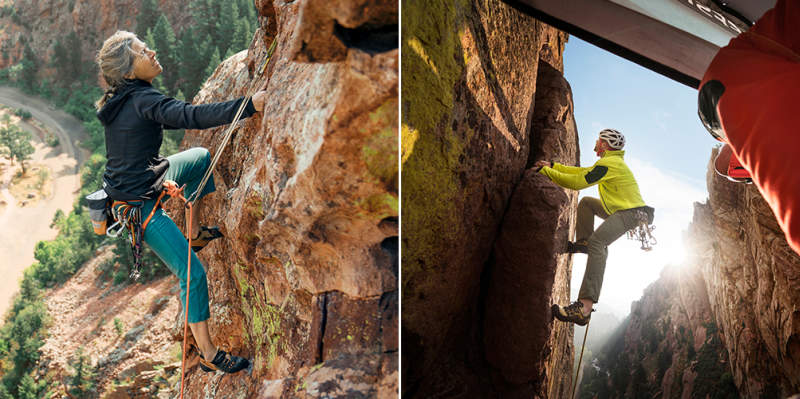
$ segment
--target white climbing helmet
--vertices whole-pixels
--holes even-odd
[[[612,148],[616,150],[620,150],[624,147],[625,143],[625,138],[621,133],[616,130],[612,129],[604,129],[599,133],[599,137],[607,142]]]

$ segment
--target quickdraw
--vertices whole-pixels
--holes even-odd
[[[137,281],[141,275],[142,257],[144,233],[148,224],[155,212],[161,205],[161,201],[166,191],[162,191],[147,218],[142,222],[141,213],[143,202],[139,200],[131,201],[114,201],[111,207],[111,211],[116,222],[107,228],[106,234],[111,237],[116,237],[126,228],[129,232],[129,241],[132,253],[134,264],[129,277],[135,281]]]
[[[637,225],[626,233],[629,240],[638,240],[641,244],[640,250],[648,251],[652,250],[652,247],[658,243],[652,232],[655,230],[656,226],[650,223],[649,215],[643,209],[637,209],[636,212]]]

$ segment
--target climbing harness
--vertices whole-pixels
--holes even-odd
[[[579,373],[581,368],[582,359],[588,334],[588,330],[589,326],[591,320],[589,320],[586,325],[584,337],[580,355],[575,376],[571,395],[570,396],[574,399],[575,394],[577,385]]]
[[[135,281],[141,276],[142,254],[143,249],[144,233],[149,222],[156,211],[162,205],[160,204],[166,192],[162,191],[146,219],[142,223],[141,213],[143,201],[139,200],[119,201],[113,201],[111,207],[111,211],[113,218],[116,222],[109,226],[106,230],[106,235],[115,239],[126,228],[129,233],[129,241],[134,261],[134,265],[129,277]]]
[[[183,349],[181,369],[180,399],[183,399],[187,343],[188,323],[188,308],[190,289],[192,242],[191,234],[192,228],[193,204],[199,197],[211,175],[233,132],[237,126],[245,107],[249,102],[256,90],[254,85],[249,90],[236,113],[233,120],[228,126],[222,141],[219,146],[206,172],[196,190],[187,198],[180,194],[177,196],[183,201],[188,214],[186,216],[187,221],[188,243],[187,268],[186,296],[184,310],[184,320]],[[256,77],[261,76],[266,69],[268,63],[277,45],[277,37],[275,37],[267,52],[266,58],[258,69],[258,73]],[[183,191],[184,187],[180,187],[179,192]]]
[[[652,233],[655,230],[656,226],[652,224],[653,221],[654,209],[646,206],[634,210],[636,213],[637,225],[633,228],[627,231],[627,238],[633,240],[638,240],[641,244],[640,250],[648,251],[652,250],[652,246],[656,245],[657,241]]]

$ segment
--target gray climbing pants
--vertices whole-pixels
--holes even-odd
[[[637,226],[637,212],[633,209],[618,211],[609,216],[605,211],[600,200],[592,197],[585,197],[578,203],[576,234],[576,241],[587,240],[588,252],[588,257],[586,269],[581,287],[579,292],[578,299],[589,299],[596,303],[598,302],[608,255],[608,246],[629,230]],[[594,231],[594,219],[595,215],[605,221]]]

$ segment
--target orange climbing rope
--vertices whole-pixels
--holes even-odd
[[[186,297],[184,309],[184,325],[183,348],[181,371],[180,398],[183,399],[186,356],[186,351],[188,327],[188,308],[190,288],[192,246],[192,222],[193,210],[192,205],[200,196],[230,138],[246,106],[249,102],[255,91],[252,86],[245,97],[235,115],[233,121],[229,124],[225,134],[221,143],[213,158],[211,163],[196,190],[187,199],[182,194],[178,194],[178,198],[184,201],[185,206],[188,210],[187,221],[188,243],[187,268]],[[277,45],[277,35],[268,50],[266,58],[260,67],[256,76],[260,76],[266,69],[268,63]],[[179,188],[179,193],[183,191],[184,187]]]
[[[184,321],[183,344],[183,350],[181,370],[181,399],[183,398],[184,389],[183,388],[185,373],[186,351],[188,327],[188,310],[190,287],[191,268],[192,240],[192,226],[193,210],[192,203],[187,200],[183,196],[179,194],[179,198],[184,201],[185,205],[188,209],[187,221],[188,243],[187,268],[186,296],[184,310]]]

